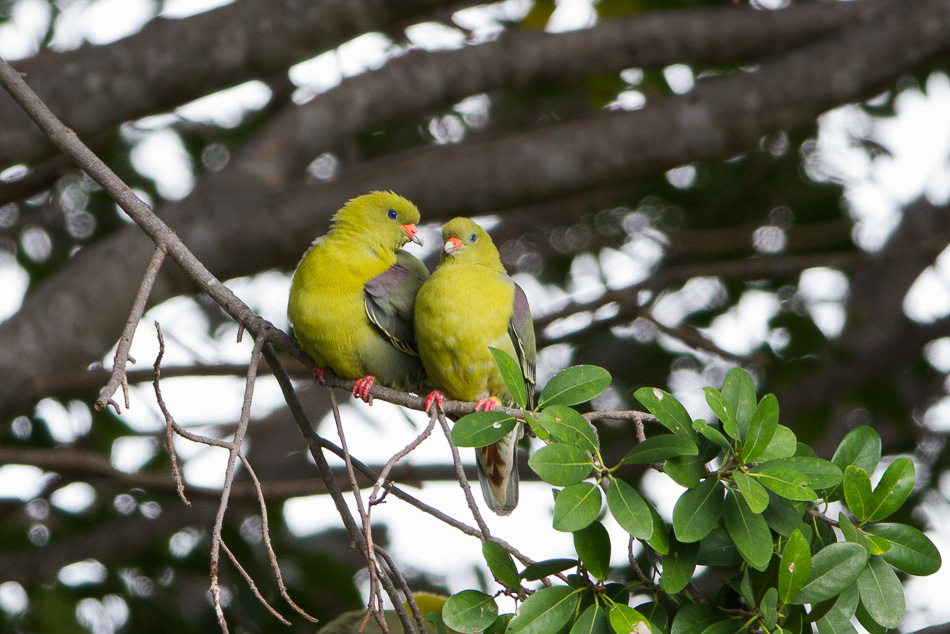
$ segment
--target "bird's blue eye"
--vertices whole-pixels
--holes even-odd
[[[388,217],[391,219],[396,219],[397,217],[397,212],[394,210],[390,209],[389,211],[388,209]]]
[[[474,243],[476,240],[476,234],[471,234],[469,240],[470,242]]]

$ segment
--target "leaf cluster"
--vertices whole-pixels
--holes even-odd
[[[682,633],[725,634],[744,630],[797,634],[817,626],[819,632],[855,632],[853,618],[874,634],[899,626],[905,614],[905,600],[899,574],[932,575],[942,562],[934,544],[919,530],[906,524],[884,522],[906,502],[915,484],[914,463],[903,456],[890,461],[874,487],[871,480],[881,462],[881,438],[872,427],[858,427],[846,435],[830,461],[820,458],[780,422],[777,398],[770,394],[758,399],[752,379],[741,367],[728,372],[721,389],[706,387],[704,396],[716,420],[693,420],[677,398],[658,388],[643,387],[634,395],[668,432],[640,441],[615,465],[605,464],[596,430],[574,407],[603,393],[612,382],[608,371],[595,366],[574,366],[559,373],[544,387],[537,407],[523,417],[546,445],[532,455],[528,465],[554,489],[553,529],[572,533],[576,558],[542,561],[519,570],[510,554],[498,543],[486,541],[482,547],[486,563],[504,593],[522,601],[517,614],[499,614],[493,595],[469,589],[448,599],[444,625],[463,632]],[[669,525],[648,499],[616,473],[625,464],[651,464],[685,489],[675,504]],[[459,419],[452,434],[455,442],[477,447],[496,441],[518,422],[507,413],[481,412]],[[630,535],[631,570],[611,567],[612,542],[602,520],[607,513]],[[723,588],[714,598],[703,597],[692,584],[699,566],[717,566],[723,576]],[[502,373],[520,407],[527,407],[519,369],[496,352]],[[634,540],[642,546],[641,558],[650,564],[645,574],[632,556]],[[824,514],[831,502],[842,503],[836,520]],[[547,580],[546,586],[533,590],[527,582]],[[631,608],[631,596],[642,601]]]

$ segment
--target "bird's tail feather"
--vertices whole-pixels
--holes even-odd
[[[476,449],[476,453],[479,479],[484,498],[489,508],[496,514],[504,516],[510,514],[518,504],[518,492],[519,478],[516,453],[517,441],[523,436],[523,425],[519,422],[511,432],[493,445]]]

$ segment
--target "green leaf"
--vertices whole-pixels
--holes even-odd
[[[774,629],[777,623],[778,615],[777,611],[778,599],[778,590],[774,587],[769,587],[758,607],[763,615],[763,621],[766,631],[770,631]]]
[[[505,614],[501,614],[491,626],[486,630],[484,634],[507,634],[510,621],[516,616],[510,612]]]
[[[570,630],[570,634],[610,634],[607,612],[600,606],[596,604],[592,604],[581,614]]]
[[[848,432],[837,449],[831,461],[844,471],[852,465],[869,473],[873,473],[877,467],[881,456],[881,437],[873,428],[866,426],[860,426]]]
[[[498,615],[498,608],[492,596],[476,590],[465,590],[454,595],[447,600],[443,609],[442,616],[445,624],[454,630],[472,632],[484,630],[494,622]]]
[[[768,491],[753,478],[735,469],[732,473],[732,477],[742,495],[752,511],[756,513],[761,513],[768,507],[769,499]]]
[[[871,487],[870,478],[864,469],[850,465],[846,468],[843,486],[845,500],[850,510],[859,522],[865,522],[869,517],[871,509],[875,502]]]
[[[494,357],[507,388],[515,402],[522,408],[527,408],[527,397],[525,380],[519,363],[510,355],[506,352],[496,348],[490,347],[488,348]]]
[[[527,581],[539,580],[577,566],[579,561],[575,559],[552,559],[533,563],[525,567],[521,574],[521,578]]]
[[[890,515],[901,507],[914,488],[915,478],[915,468],[912,461],[904,457],[899,457],[889,464],[873,492],[874,501],[869,511],[869,521],[878,521]]]
[[[748,373],[741,368],[735,367],[726,376],[723,384],[722,393],[726,401],[736,413],[736,420],[740,435],[740,438],[744,438],[757,405],[757,400],[754,383]]]
[[[869,614],[863,602],[859,602],[855,615],[861,625],[867,630],[869,634],[885,634],[888,630],[876,622]]]
[[[861,601],[868,613],[875,622],[888,629],[897,628],[903,620],[906,609],[903,588],[896,574],[882,557],[875,556],[870,558],[867,566],[856,581]]]
[[[517,420],[511,416],[502,412],[488,411],[481,411],[472,413],[462,417],[455,424],[451,433],[452,442],[458,447],[484,447],[504,438],[515,427]]]
[[[624,481],[614,478],[610,482],[606,492],[606,499],[609,510],[621,527],[635,538],[642,539],[649,539],[654,533],[654,524],[651,509],[641,495],[632,487]]]
[[[839,527],[846,541],[858,544],[865,548],[869,555],[872,554],[870,541],[859,528],[855,527],[848,517],[842,511],[838,516]]]
[[[591,473],[592,465],[591,459],[587,452],[575,446],[556,442],[544,446],[530,457],[528,464],[543,481],[555,486],[567,486],[582,481]]]
[[[735,412],[727,402],[721,392],[711,387],[704,388],[706,402],[712,411],[721,422],[723,431],[735,440],[741,440],[738,428],[736,422],[736,416]]]
[[[636,631],[640,633],[635,629],[638,623],[644,623],[649,627],[648,621],[638,612],[629,606],[616,604],[610,609],[609,618],[611,626],[616,634],[630,634]]]
[[[670,634],[700,634],[716,622],[722,620],[723,616],[719,609],[707,604],[691,602],[679,609],[673,619]]]
[[[705,461],[702,455],[691,456],[686,455],[672,458],[667,461],[664,466],[664,472],[678,484],[691,489],[699,484],[705,472]]]
[[[606,579],[609,569],[611,546],[609,535],[606,529],[601,522],[595,521],[587,527],[573,533],[574,546],[580,560],[591,575],[600,582]]]
[[[700,548],[697,564],[709,566],[729,566],[738,564],[743,560],[733,541],[725,531],[717,527],[699,542]]]
[[[760,401],[751,418],[742,448],[742,459],[745,463],[754,461],[765,452],[774,436],[778,426],[779,414],[779,406],[776,397],[769,393]]]
[[[508,631],[512,634],[522,633],[527,634],[549,634],[558,631],[569,622],[574,613],[579,596],[573,589],[567,586],[554,586],[541,588],[525,600],[520,609],[518,616],[511,621]]]
[[[707,478],[704,482],[683,493],[675,505],[672,518],[675,535],[679,541],[689,543],[698,541],[707,535],[717,523],[722,514],[724,486],[715,478]]]
[[[789,602],[799,604],[810,603],[815,604],[830,598],[840,593],[848,586],[854,583],[867,565],[867,552],[861,545],[850,543],[834,543],[824,548],[813,556],[809,578],[797,596]]]
[[[565,532],[572,532],[585,528],[598,517],[602,504],[602,495],[600,489],[592,483],[582,482],[564,488],[559,492],[555,501],[553,527],[557,530]]]
[[[761,514],[755,513],[750,509],[744,498],[733,491],[728,491],[726,497],[723,517],[727,532],[732,539],[743,558],[755,569],[763,571],[767,568],[773,552],[772,535],[767,523]]]
[[[512,589],[517,590],[520,586],[520,576],[512,558],[508,551],[502,546],[496,542],[492,541],[484,541],[482,547],[482,552],[489,569],[496,579],[502,584]]]
[[[660,554],[665,556],[669,551],[670,544],[668,527],[654,506],[648,500],[644,500],[649,508],[652,520],[653,532],[651,536],[646,540],[648,545]]]
[[[843,473],[839,467],[833,463],[816,457],[794,456],[770,461],[768,465],[785,466],[807,476],[810,486],[814,489],[828,489],[838,485],[843,479]]]
[[[778,587],[779,597],[783,604],[788,603],[797,596],[809,578],[812,565],[812,558],[808,542],[797,528],[786,543],[781,558],[778,577]]]
[[[891,542],[884,538],[874,535],[868,535],[867,533],[863,533],[870,544],[870,555],[882,555],[888,552],[891,547]]]
[[[857,634],[857,631],[851,623],[850,617],[846,615],[841,611],[836,609],[831,609],[827,614],[816,622],[819,634]]]
[[[741,620],[733,618],[728,618],[717,621],[702,631],[702,634],[740,634],[746,630],[745,624]],[[779,634],[777,631],[775,634]]]
[[[817,494],[808,486],[809,478],[805,475],[791,468],[780,465],[773,465],[773,461],[755,466],[750,471],[750,475],[754,474],[758,482],[786,499],[798,501],[811,501],[817,499]]]
[[[881,556],[889,564],[909,574],[920,576],[930,575],[938,571],[941,565],[941,555],[929,538],[916,528],[904,524],[892,523],[881,523],[867,526],[867,532],[873,535],[887,540],[890,544],[890,549]]]
[[[720,432],[718,428],[711,424],[707,424],[705,420],[700,419],[693,422],[693,429],[708,440],[718,446],[729,455],[733,454],[734,449],[729,440]]]
[[[663,425],[675,434],[687,436],[695,441],[697,436],[692,426],[692,419],[681,403],[674,397],[668,393],[657,388],[644,387],[634,393],[635,398],[647,408],[657,419]]]
[[[689,583],[692,578],[698,559],[699,549],[699,543],[682,543],[674,541],[668,554],[663,557],[663,567],[661,579],[663,588],[670,594],[674,594],[683,590]]]
[[[805,506],[802,502],[795,503],[784,498],[775,493],[769,493],[769,506],[763,511],[763,515],[772,530],[788,539],[796,529],[801,530],[807,539],[811,534],[810,529],[804,524],[802,519],[804,515]]]
[[[425,621],[430,624],[435,628],[437,634],[448,634],[448,629],[445,624],[442,616],[443,615],[437,612],[431,612],[425,615],[422,615]]]
[[[850,618],[855,614],[860,599],[856,584],[854,584],[847,587],[837,598],[835,602],[834,609],[839,610]]]
[[[779,424],[776,428],[771,440],[769,444],[766,448],[757,458],[758,462],[763,463],[774,460],[793,456],[797,448],[797,439],[793,431],[785,426]]]
[[[550,434],[553,438],[561,442],[575,446],[585,451],[596,452],[599,447],[598,439],[591,425],[582,415],[572,408],[562,405],[552,405],[542,411],[537,420],[537,424]]]
[[[607,370],[597,366],[589,365],[577,365],[563,370],[550,379],[542,391],[539,402],[539,407],[544,408],[553,405],[570,406],[586,402],[600,395],[610,386],[611,377]]]
[[[648,438],[638,444],[621,460],[619,464],[640,464],[659,463],[674,457],[686,455],[698,455],[699,451],[695,443],[689,437],[672,434],[665,434]]]
[[[669,619],[662,605],[655,601],[652,601],[634,606],[635,609],[648,620],[652,630],[655,632],[669,632]]]

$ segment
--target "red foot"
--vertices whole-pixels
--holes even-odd
[[[355,381],[352,391],[353,396],[358,397],[368,404],[372,405],[372,400],[369,394],[369,390],[374,385],[376,378],[372,374]]]
[[[326,385],[325,377],[327,373],[327,368],[322,367],[318,365],[314,367],[313,374],[316,381],[321,385]]]
[[[475,410],[478,411],[492,411],[500,404],[499,400],[495,397],[491,397],[487,399],[481,399],[477,402]]]
[[[437,403],[439,408],[442,409],[443,408],[444,396],[440,391],[436,390],[428,394],[425,399],[424,403],[426,414],[430,413],[433,402]]]

